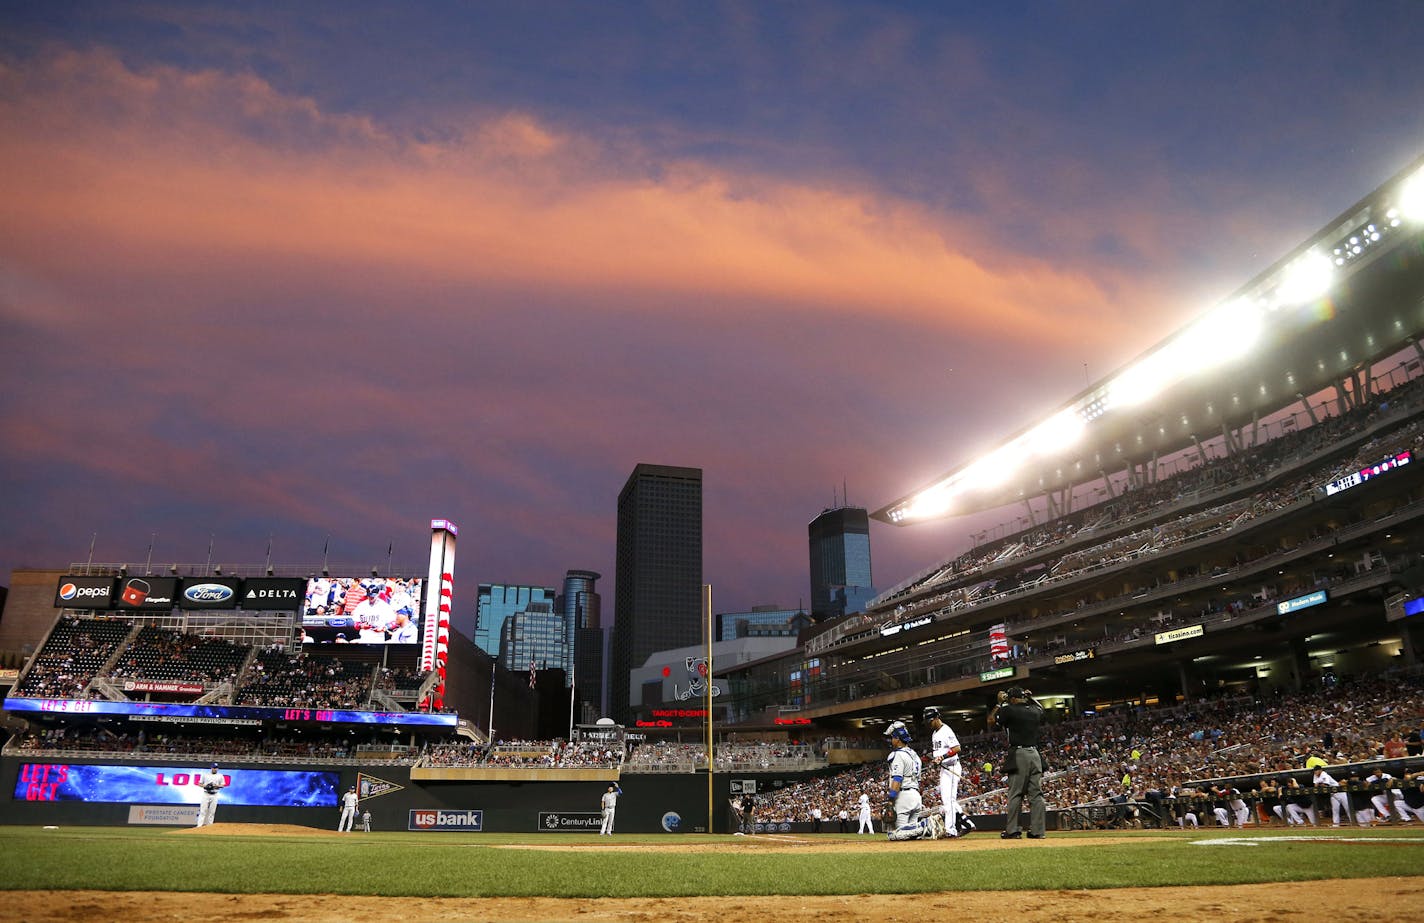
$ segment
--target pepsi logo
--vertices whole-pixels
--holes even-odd
[[[60,587],[59,594],[60,598],[64,600],[72,600],[77,594],[77,586],[73,583],[65,583]]]

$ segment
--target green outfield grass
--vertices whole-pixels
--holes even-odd
[[[1236,831],[1136,834],[1130,842],[1066,846],[1067,842],[1113,835],[1088,833],[1056,834],[1043,843],[1002,850],[976,850],[941,842],[930,851],[911,851],[901,845],[850,836],[826,836],[816,839],[854,842],[855,850],[830,853],[766,852],[740,838],[721,836],[620,835],[611,842],[593,835],[538,835],[391,833],[297,836],[196,836],[149,828],[66,828],[0,827],[0,889],[69,889],[199,891],[227,893],[323,893],[384,896],[651,897],[731,895],[895,893],[1024,888],[1081,889],[1138,886],[1225,884],[1424,874],[1424,830],[1368,830],[1310,831],[1337,842],[1294,842],[1281,839],[1301,831],[1249,832],[1243,836],[1272,838],[1261,845],[1201,846],[1192,842],[1244,835]],[[576,843],[604,847],[587,851],[490,848],[502,845],[556,846]],[[704,843],[732,844],[729,852],[687,852],[677,847]],[[668,848],[645,851],[617,849],[627,844],[654,844]]]

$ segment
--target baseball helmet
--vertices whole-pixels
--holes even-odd
[[[1023,699],[1028,697],[1023,687],[1015,685],[1010,687],[1006,690],[1007,696],[1011,699]]]
[[[939,709],[935,706],[929,706],[924,708],[922,716],[924,721],[927,722],[940,717]]]
[[[888,726],[884,733],[886,737],[907,744],[911,742],[912,738],[904,722],[900,721],[895,721]]]

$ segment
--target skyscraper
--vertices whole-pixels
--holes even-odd
[[[872,579],[868,513],[864,508],[842,507],[824,511],[808,525],[812,614],[815,620],[820,621],[861,610],[875,595]]]
[[[546,602],[552,604],[555,600],[555,590],[549,587],[491,584],[479,584],[478,589],[475,632],[474,637],[475,643],[490,656],[497,658],[500,654],[501,628],[506,619],[518,612],[525,611],[530,604],[536,602]],[[549,665],[563,667],[563,663]]]
[[[602,685],[603,677],[601,631],[601,599],[595,588],[600,573],[586,570],[569,570],[564,578],[563,591],[558,598],[558,608],[563,614],[567,636],[570,681],[577,685],[579,698],[586,703],[591,703],[600,709],[598,716],[602,715]]]
[[[619,495],[615,586],[615,615],[609,685],[612,717],[628,720],[629,678],[632,668],[642,665],[653,652],[698,644],[702,641],[701,609],[702,565],[702,469],[638,464]]]
[[[552,601],[537,601],[528,603],[525,609],[506,618],[500,627],[499,664],[507,670],[516,671],[529,669],[531,663],[538,669],[564,669],[567,662],[567,646],[563,615],[555,611]]]

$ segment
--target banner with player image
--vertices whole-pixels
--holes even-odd
[[[302,620],[304,644],[353,643],[394,644],[417,644],[420,640],[419,624],[424,580],[418,578],[344,577],[308,579]]]
[[[36,802],[82,801],[87,802],[170,804],[198,804],[202,793],[201,780],[207,771],[200,768],[192,768],[54,763],[46,764],[21,764],[13,795],[14,800]],[[338,772],[242,769],[220,769],[228,785],[221,792],[221,803],[232,805],[300,807],[336,807],[339,782]]]

